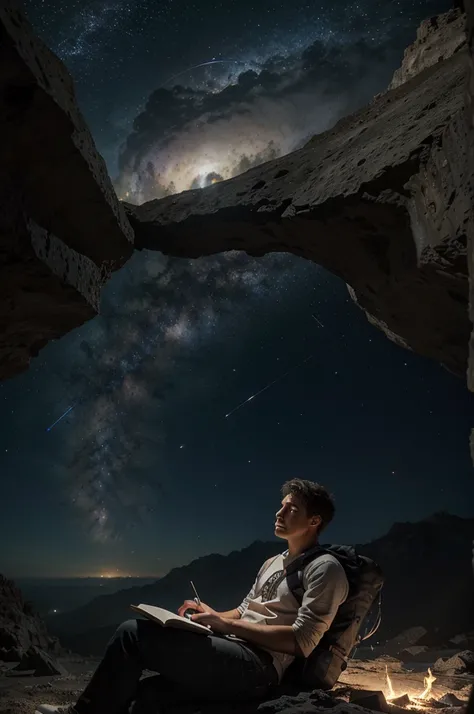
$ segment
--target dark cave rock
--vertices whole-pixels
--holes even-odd
[[[116,270],[131,256],[133,249],[133,232],[113,189],[104,161],[97,151],[90,133],[77,104],[72,80],[61,61],[35,36],[29,24],[13,3],[8,0],[0,6],[0,197],[2,208],[0,219],[0,379],[11,377],[27,368],[32,357],[51,340],[57,339],[97,314],[101,288],[112,270]]]

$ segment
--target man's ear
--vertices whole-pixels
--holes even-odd
[[[311,525],[316,527],[317,525],[318,529],[322,522],[322,520],[321,516],[317,515],[316,515],[311,518]]]

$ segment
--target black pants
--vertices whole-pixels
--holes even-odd
[[[264,697],[277,684],[278,676],[270,654],[248,644],[212,635],[207,636],[184,630],[163,627],[149,620],[128,620],[120,625],[108,645],[104,656],[87,686],[75,705],[78,714],[124,714],[137,694],[140,677],[145,669],[157,672],[169,683],[193,698],[208,700],[243,700]]]

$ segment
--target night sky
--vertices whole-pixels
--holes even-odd
[[[326,537],[333,542],[363,542],[384,534],[395,521],[417,520],[441,510],[471,517],[474,489],[468,442],[474,419],[473,398],[462,381],[434,363],[399,348],[368,323],[364,314],[351,302],[344,284],[315,265],[285,254],[255,260],[235,252],[190,262],[145,252],[137,255],[105,288],[100,316],[42,351],[27,373],[0,385],[0,467],[3,474],[0,513],[1,571],[10,576],[158,575],[197,556],[244,547],[256,539],[271,539],[281,482],[295,475],[322,481],[336,496],[337,516]],[[124,0],[105,2],[28,0],[24,7],[35,29],[67,65],[76,82],[78,100],[120,195],[136,202],[234,175],[248,167],[291,150],[385,88],[422,18],[451,7],[449,1],[367,0],[357,3],[337,1],[203,0]],[[68,414],[51,429],[46,430],[72,406]]]

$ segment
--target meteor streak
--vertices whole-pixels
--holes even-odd
[[[316,316],[317,315],[313,314],[312,315],[313,318],[320,327],[324,328],[324,326],[321,322]]]
[[[71,405],[53,424],[46,428],[46,431],[49,432],[54,428],[54,426],[58,424],[67,414],[71,412],[75,405]]]
[[[301,362],[291,368],[284,373],[280,375],[272,381],[257,392],[242,402],[224,416],[227,418],[246,404],[267,390],[275,384],[284,378],[289,374],[305,364],[314,357],[310,355]]]
[[[167,80],[165,81],[163,86],[165,86],[172,81],[176,79],[186,73],[198,68],[206,66],[215,64],[226,63],[245,64],[244,62],[237,60],[229,59],[227,60],[215,60],[209,61],[192,66],[172,76]]]

